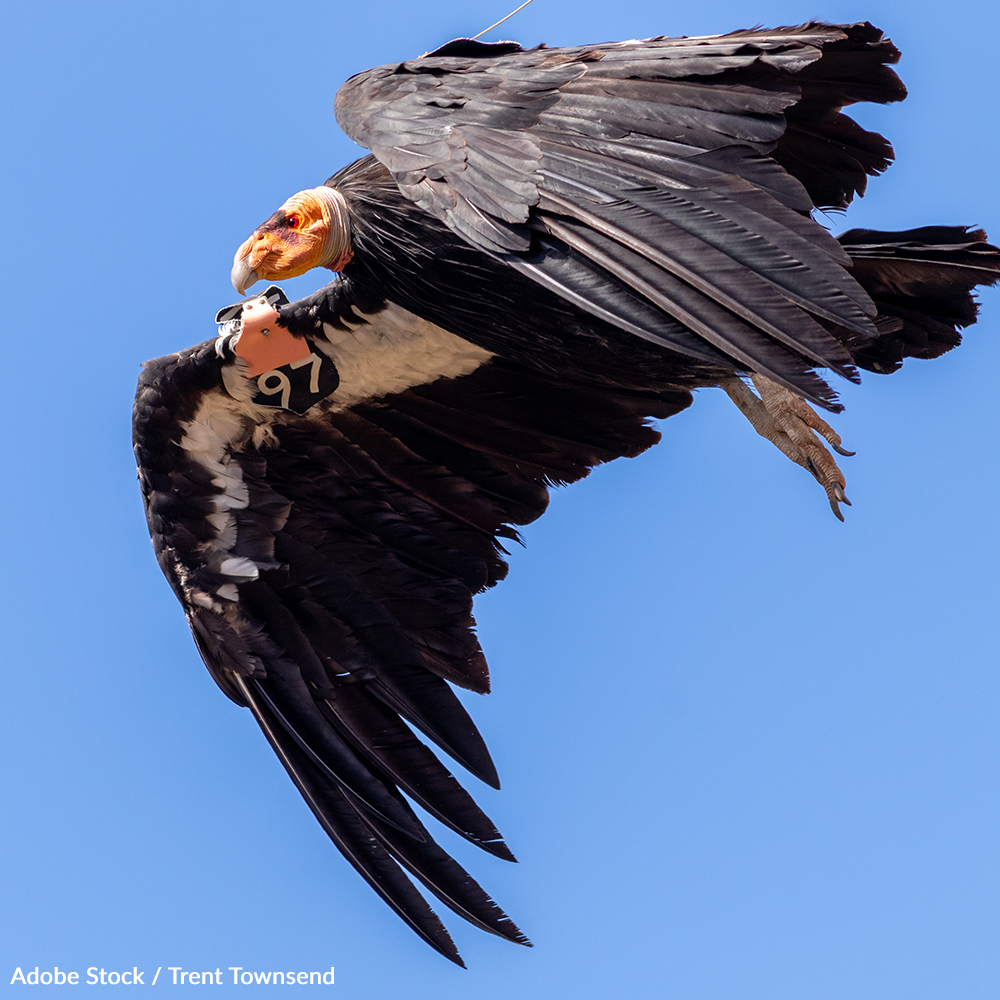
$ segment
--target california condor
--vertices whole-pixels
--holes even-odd
[[[238,291],[323,266],[338,276],[312,296],[290,304],[277,286],[220,311],[218,338],[146,365],[133,413],[135,448],[153,545],[210,672],[229,697],[249,708],[327,834],[372,887],[435,949],[462,964],[448,933],[403,869],[474,925],[526,945],[525,936],[423,827],[409,801],[484,850],[513,861],[497,829],[413,729],[486,783],[499,786],[487,748],[450,685],[485,693],[490,683],[471,614],[473,596],[506,576],[504,543],[546,510],[549,486],[574,482],[613,458],[640,454],[660,438],[648,422],[687,408],[697,387],[723,386],[758,431],[818,478],[839,518],[845,480],[817,433],[843,455],[838,435],[807,405],[841,409],[818,367],[857,381],[857,368],[892,373],[906,357],[934,358],[955,346],[977,313],[971,290],[1000,278],[1000,254],[980,231],[945,225],[892,233],[855,229],[835,239],[810,216],[814,208],[844,208],[893,158],[889,143],[840,112],[850,103],[901,101],[906,91],[891,67],[900,53],[873,25],[812,25],[554,49],[458,39],[423,57],[361,73],[339,89],[335,114],[347,134],[372,151],[321,185],[293,196],[239,247],[231,276]]]

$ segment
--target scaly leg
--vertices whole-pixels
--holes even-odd
[[[740,378],[725,379],[720,384],[758,433],[779,448],[788,458],[807,469],[825,489],[833,512],[840,521],[844,520],[838,504],[851,505],[844,491],[846,481],[832,456],[813,431],[818,432],[840,456],[850,456],[855,453],[842,449],[840,436],[803,400],[790,391],[760,375],[750,375],[759,396]]]

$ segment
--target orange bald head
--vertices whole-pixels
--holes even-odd
[[[258,280],[278,280],[299,275],[315,267],[326,267],[339,272],[352,257],[347,207],[342,195],[331,188],[322,187],[299,192],[291,197],[241,245],[236,254],[231,277],[234,286],[241,295]]]

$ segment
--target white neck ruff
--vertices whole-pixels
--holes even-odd
[[[328,232],[322,256],[318,265],[338,272],[352,259],[353,253],[351,238],[349,214],[345,199],[341,193],[328,186],[321,186],[305,192],[314,196],[321,206],[328,226]]]

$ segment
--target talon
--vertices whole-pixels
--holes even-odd
[[[750,421],[757,432],[777,446],[786,456],[809,471],[825,490],[832,510],[839,520],[845,521],[839,504],[852,506],[844,491],[845,480],[833,457],[822,444],[821,437],[836,454],[849,458],[856,453],[842,448],[840,436],[798,396],[759,374],[750,374],[759,397],[739,378],[724,379],[720,384]]]

